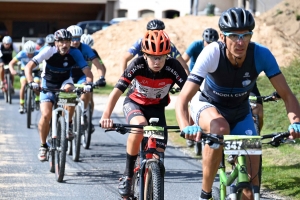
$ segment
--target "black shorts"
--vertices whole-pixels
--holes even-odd
[[[137,102],[130,101],[126,101],[125,99],[123,107],[123,112],[127,122],[129,124],[132,118],[136,116],[144,116],[148,123],[150,118],[159,118],[158,125],[159,126],[166,126],[165,109],[164,107],[147,106],[143,106],[136,103]],[[157,139],[156,142],[157,147],[164,149],[166,148],[168,139],[168,133],[166,129],[165,132],[165,136],[163,140]],[[144,139],[143,142],[145,142]]]

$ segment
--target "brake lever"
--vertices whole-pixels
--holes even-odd
[[[119,132],[119,133],[124,135],[125,134],[131,131],[129,130],[131,129],[128,129],[124,127],[120,127],[113,129],[109,129],[105,130],[105,132],[114,131]]]

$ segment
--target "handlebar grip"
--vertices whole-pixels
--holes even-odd
[[[185,134],[182,130],[180,133],[180,136],[185,139]]]

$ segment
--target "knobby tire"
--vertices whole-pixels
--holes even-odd
[[[81,113],[82,113],[80,105],[75,107],[75,112],[73,116],[73,134],[75,134],[75,136],[73,140],[72,141],[72,157],[73,161],[78,162],[79,160],[80,155],[81,137]]]
[[[52,146],[48,148],[50,148],[49,153],[49,158],[48,158],[49,160],[50,172],[53,173],[55,172],[55,152],[52,148],[54,145],[54,140],[52,140],[52,118],[50,122],[50,127],[49,132],[47,137],[47,141],[48,145]]]
[[[89,103],[86,114],[87,118],[87,124],[84,126],[88,128],[85,128],[84,133],[82,140],[82,144],[85,149],[89,149],[90,144],[91,140],[92,130],[91,126],[92,120],[92,111],[91,104]]]
[[[7,86],[8,103],[11,104],[12,102],[12,86],[10,74],[6,74]]]
[[[57,148],[55,154],[55,174],[57,182],[62,182],[63,180],[65,170],[66,156],[67,145],[66,134],[66,124],[63,116],[59,116],[59,118],[57,124],[57,129],[56,148]]]
[[[30,128],[31,124],[31,117],[32,103],[31,101],[32,97],[32,93],[30,88],[27,88],[26,102],[27,116],[27,128]]]
[[[153,162],[149,164],[147,173],[145,179],[144,199],[145,200],[162,200],[162,199],[164,192],[162,189],[161,184],[162,178],[160,169],[157,163]]]

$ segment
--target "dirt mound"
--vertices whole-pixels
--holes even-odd
[[[280,66],[288,66],[291,61],[296,57],[300,56],[300,36],[299,32],[300,26],[300,21],[297,21],[297,17],[300,18],[300,16],[297,12],[300,6],[300,0],[287,0],[277,5],[271,10],[256,18],[256,27],[254,31],[253,40],[266,46],[271,50]],[[146,25],[150,18],[136,21],[125,21],[111,26],[104,30],[94,33],[93,36],[95,43],[94,48],[96,49],[103,60],[107,69],[106,79],[108,83],[114,84],[122,73],[120,65],[120,58],[124,52],[128,50],[132,44],[144,34],[146,30]],[[182,54],[190,44],[195,40],[202,39],[202,33],[206,28],[210,27],[218,30],[218,22],[219,16],[207,17],[209,16],[186,16],[173,19],[163,19],[166,26],[165,30],[168,34],[173,42]]]

